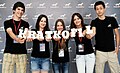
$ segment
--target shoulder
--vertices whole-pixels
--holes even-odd
[[[107,16],[106,19],[107,21],[113,24],[117,24],[118,25],[117,21],[115,17]]]
[[[12,22],[12,19],[8,20],[5,20],[4,23],[8,23]]]
[[[21,19],[22,23],[29,24],[27,21],[23,20],[22,21]]]
[[[107,16],[105,17],[109,20],[116,20],[115,17]]]
[[[99,19],[97,18],[96,18],[92,20],[91,23],[92,24],[96,24],[97,23]]]
[[[92,20],[91,23],[92,24],[97,22],[98,20],[98,18],[96,18]]]
[[[21,20],[22,27],[23,26],[25,26],[25,28],[29,28],[29,23],[27,21]]]
[[[98,21],[99,20],[97,16],[96,18],[91,21]]]
[[[8,20],[5,20],[4,22],[4,26],[8,26],[9,23],[9,26],[12,22],[12,19]]]

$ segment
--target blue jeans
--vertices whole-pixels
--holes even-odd
[[[37,58],[31,57],[31,70],[34,71],[38,71],[42,70],[49,71],[50,65],[50,59],[48,58]]]
[[[68,67],[69,67],[67,62],[65,63],[54,63],[53,61],[52,65],[54,73],[61,73],[60,71],[62,71],[62,73],[67,73],[68,73]]]

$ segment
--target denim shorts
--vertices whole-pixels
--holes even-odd
[[[31,57],[31,71],[38,71],[42,70],[49,71],[50,67],[50,59],[48,58],[37,58]]]

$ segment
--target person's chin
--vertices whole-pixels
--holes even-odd
[[[23,16],[20,16],[22,15],[18,16],[20,18]]]

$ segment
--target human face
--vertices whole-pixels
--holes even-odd
[[[105,8],[101,5],[97,5],[96,8],[96,12],[99,17],[103,16],[105,12]]]
[[[14,15],[15,17],[20,18],[21,18],[24,13],[24,9],[21,7],[17,7],[14,11],[13,9]]]
[[[59,21],[57,24],[57,29],[58,31],[62,31],[63,29],[63,24]]]
[[[39,27],[42,29],[44,29],[46,25],[46,18],[44,17],[42,17],[39,23]]]
[[[75,14],[73,21],[74,19],[74,25],[75,23],[76,27],[80,27],[81,26],[81,22],[82,20],[76,15]]]

